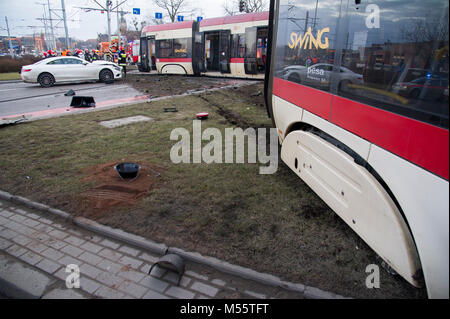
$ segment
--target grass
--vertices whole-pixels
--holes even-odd
[[[11,80],[20,80],[21,78],[20,74],[17,72],[13,72],[9,73],[0,73],[0,81]]]
[[[192,132],[193,114],[203,111],[211,112],[210,119],[202,123],[202,130],[212,126],[222,131],[233,123],[240,126],[270,127],[264,106],[255,103],[250,93],[263,89],[261,83],[239,90],[233,89],[109,110],[25,123],[0,129],[0,169],[0,188],[59,208],[74,214],[96,218],[99,222],[144,236],[153,240],[218,258],[263,272],[274,274],[284,279],[317,287],[347,296],[367,298],[422,298],[426,292],[412,287],[401,278],[391,277],[381,270],[381,288],[370,290],[365,287],[365,266],[377,262],[375,253],[293,173],[280,161],[277,173],[270,175],[258,175],[259,164],[172,164],[169,155],[170,149],[176,142],[168,139],[173,128],[183,127]],[[122,159],[151,163],[160,168],[162,176],[158,185],[134,206],[116,208],[103,215],[90,215],[85,203],[80,202],[80,194],[89,190],[93,186],[83,180],[82,169],[94,165]],[[112,129],[103,128],[97,122],[135,115],[150,116],[155,120]],[[163,113],[163,107],[175,107],[179,109],[179,113]]]

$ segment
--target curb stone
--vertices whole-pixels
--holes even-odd
[[[12,196],[13,197],[10,193],[6,192],[0,190],[0,199],[7,200],[7,201],[11,201]]]
[[[304,295],[307,299],[352,299],[346,297],[329,292],[318,289],[318,288],[306,286],[305,288]]]
[[[98,223],[89,219],[82,217],[73,217],[69,214],[60,210],[52,208],[46,205],[35,202],[23,197],[11,195],[10,193],[0,190],[0,199],[14,202],[45,212],[52,214],[74,224],[103,236],[124,242],[160,255],[171,253],[177,254],[186,259],[192,262],[209,266],[220,271],[246,279],[274,287],[282,288],[291,291],[302,293],[306,298],[313,299],[352,299],[313,287],[306,286],[302,284],[283,281],[279,278],[273,275],[265,273],[261,273],[254,270],[237,265],[231,264],[213,257],[204,256],[196,252],[189,252],[179,248],[173,247],[169,247],[164,244],[157,243],[143,237],[128,233],[120,229],[115,229]]]
[[[81,217],[77,217],[73,219],[73,223],[83,228],[103,235],[110,238],[115,239],[160,255],[166,255],[168,248],[166,245],[157,243],[140,236],[139,236],[125,232],[119,229],[114,229],[108,226],[102,225],[94,221]]]
[[[213,257],[207,257],[195,252],[187,252],[181,249],[169,247],[168,252],[169,253],[177,254],[190,261],[207,265],[213,268],[226,273],[238,276],[243,278],[252,280],[275,287],[279,287],[297,292],[304,293],[305,289],[305,286],[301,284],[295,284],[282,281],[281,279],[275,276],[268,274],[258,272],[251,269],[236,265],[231,264]]]

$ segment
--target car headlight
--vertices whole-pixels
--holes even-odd
[[[114,65],[114,69],[117,71],[121,71],[121,67],[115,66]]]

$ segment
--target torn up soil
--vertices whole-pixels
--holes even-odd
[[[155,98],[165,96],[177,95],[207,89],[217,88],[225,86],[238,84],[244,82],[242,80],[222,78],[200,77],[194,77],[170,75],[129,74],[124,80],[126,83],[144,94],[150,95],[148,97]]]
[[[113,167],[121,162],[129,162],[131,161],[114,161],[85,168],[82,171],[84,182],[93,182],[94,188],[80,194],[80,201],[84,207],[79,211],[81,216],[91,218],[98,218],[104,215],[115,206],[135,206],[139,198],[146,194],[158,184],[161,176],[160,172],[161,168],[149,163],[138,163],[141,168],[136,178],[128,180],[121,178]]]

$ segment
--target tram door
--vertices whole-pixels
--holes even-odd
[[[148,46],[149,58],[150,66],[151,70],[156,70],[156,55],[155,36],[154,38],[153,36],[148,39]]]
[[[138,70],[141,72],[149,72],[152,70],[156,70],[155,44],[155,38],[153,37],[142,37],[140,40],[140,62],[138,65]]]
[[[229,30],[222,30],[220,31],[219,40],[219,54],[220,72],[223,73],[229,73],[231,72],[230,67],[230,57],[231,35],[231,31]]]
[[[141,72],[148,72],[150,71],[149,58],[149,53],[148,40],[145,36],[140,39],[140,63],[138,63],[138,70]]]
[[[206,72],[205,50],[205,36],[203,32],[195,32],[194,35],[193,48],[192,52],[193,66],[193,70],[196,75],[201,73],[202,72]]]
[[[258,74],[257,61],[257,27],[251,27],[245,29],[245,52],[244,65],[246,74]]]

